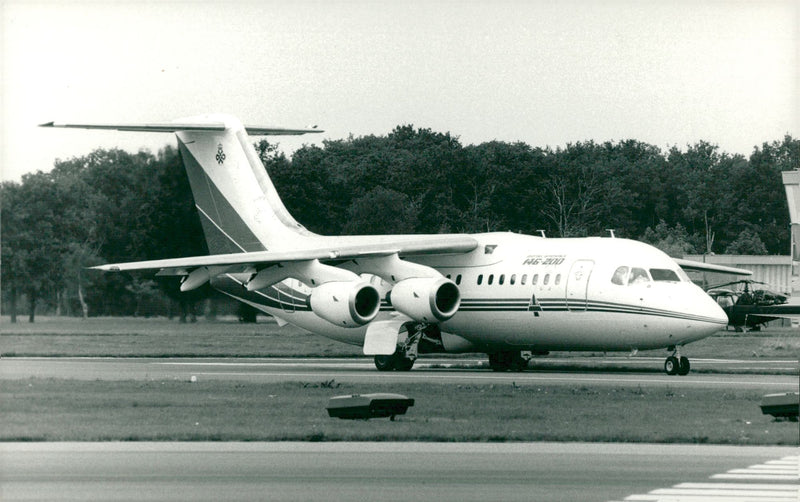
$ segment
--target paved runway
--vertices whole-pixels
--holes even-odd
[[[547,443],[475,444],[465,443],[156,443],[0,443],[0,498],[4,500],[364,500],[432,499],[441,500],[582,500],[705,500],[721,492],[730,500],[797,500],[797,448],[682,445]],[[453,369],[453,359],[427,359],[411,372],[378,373],[368,359],[234,359],[26,358],[0,359],[0,379],[39,377],[112,380],[227,379],[267,382],[302,381],[487,383],[514,382],[518,385],[555,384],[571,385],[694,386],[725,389],[748,388],[775,392],[798,389],[797,376],[765,375],[693,374],[681,378],[646,372],[556,372],[494,373],[486,369]],[[745,494],[743,499],[736,498],[730,493]]]
[[[771,500],[795,500],[798,488],[797,452],[795,448],[679,445],[656,445],[556,443],[491,444],[412,443],[0,443],[3,501],[28,500],[194,500],[459,500],[552,501],[659,500],[657,490],[682,490],[702,494],[704,490],[737,490],[764,502]],[[748,479],[734,471],[755,471]],[[772,466],[769,470],[757,465]]]
[[[18,379],[32,377],[95,380],[145,380],[188,379],[194,376],[198,379],[221,379],[263,382],[335,380],[339,382],[364,383],[424,382],[489,384],[493,383],[542,384],[618,385],[727,388],[785,391],[797,390],[798,380],[796,375],[711,374],[695,373],[682,377],[650,372],[619,372],[585,371],[556,372],[539,370],[520,373],[496,373],[478,366],[478,361],[443,359],[424,359],[411,372],[377,372],[370,359],[286,358],[254,359],[246,358],[210,359],[206,358],[3,358],[0,362],[0,379]],[[448,367],[455,364],[460,368]]]

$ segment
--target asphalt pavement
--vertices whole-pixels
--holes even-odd
[[[796,391],[798,387],[798,375],[706,373],[693,372],[686,376],[669,376],[659,372],[630,370],[614,371],[577,369],[566,371],[529,370],[524,372],[496,373],[479,364],[483,361],[440,359],[423,359],[409,372],[378,372],[370,359],[362,358],[271,358],[263,359],[241,358],[36,358],[12,357],[0,359],[0,379],[19,379],[32,377],[92,380],[144,380],[189,379],[193,376],[198,379],[237,380],[260,382],[321,381],[334,379],[339,382],[358,383],[424,382],[485,384],[514,382],[518,385],[555,384],[576,385],[618,385],[690,387],[753,389],[768,391]],[[777,366],[792,366],[792,361],[779,360],[773,363]]]
[[[678,500],[757,500],[761,502],[796,500],[799,488],[797,448],[688,445],[549,443],[156,443],[0,443],[2,466],[2,500],[161,501],[185,500],[202,501],[270,500],[275,501],[319,500],[358,500],[565,501],[652,500]],[[713,493],[728,493],[726,499],[710,498]]]

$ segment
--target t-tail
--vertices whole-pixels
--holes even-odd
[[[301,246],[304,240],[313,235],[294,219],[286,209],[253,146],[248,135],[293,135],[324,132],[317,129],[292,129],[243,125],[237,118],[227,115],[215,114],[188,118],[165,124],[83,124],[50,122],[41,126],[152,132],[175,132],[210,254],[290,250]]]

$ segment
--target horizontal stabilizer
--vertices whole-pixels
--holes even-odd
[[[192,131],[223,131],[227,128],[225,122],[209,122],[187,123],[183,122],[167,123],[135,124],[114,124],[47,122],[39,125],[41,127],[72,128],[126,131],[141,132],[169,132]],[[244,126],[248,134],[257,135],[300,135],[308,133],[322,133],[324,130],[313,128],[284,128],[264,126]]]

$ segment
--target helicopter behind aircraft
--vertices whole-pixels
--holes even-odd
[[[727,314],[730,326],[734,327],[736,331],[743,331],[747,330],[758,331],[765,323],[782,318],[795,319],[800,319],[800,305],[788,305],[788,295],[777,293],[765,288],[755,288],[754,285],[768,286],[766,283],[752,280],[740,280],[714,286],[706,291]],[[743,289],[737,289],[739,285],[743,285]]]

